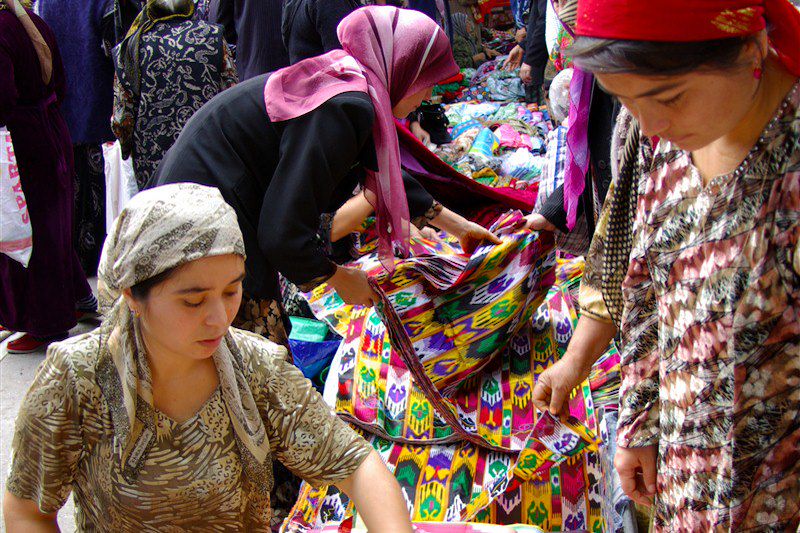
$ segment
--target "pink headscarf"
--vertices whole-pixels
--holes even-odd
[[[349,91],[365,92],[370,96],[376,115],[373,132],[379,167],[379,172],[367,171],[366,187],[377,196],[376,214],[381,261],[388,270],[393,270],[393,244],[404,254],[408,254],[409,238],[409,211],[402,179],[399,146],[392,109],[403,98],[432,87],[437,83],[458,73],[459,69],[454,60],[447,37],[435,22],[422,13],[388,6],[369,6],[354,11],[339,23],[338,36],[343,49],[305,60],[277,72],[270,77],[265,88],[266,109],[271,121],[278,122],[298,117],[315,109],[334,96]]]

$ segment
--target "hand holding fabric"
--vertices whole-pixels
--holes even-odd
[[[586,368],[565,357],[561,359],[546,369],[539,377],[536,382],[532,398],[535,406],[541,411],[548,411],[555,417],[563,418],[569,415],[568,405],[571,392],[588,377],[591,367]]]
[[[555,231],[557,228],[551,223],[541,214],[534,213],[524,217],[518,224],[518,230],[523,228],[537,231]]]
[[[478,224],[469,221],[463,217],[448,209],[444,208],[436,218],[431,221],[432,225],[456,237],[459,241],[464,252],[470,254],[484,241],[488,241],[495,244],[502,244],[500,238]]]
[[[353,268],[339,266],[334,274],[328,281],[345,303],[370,307],[378,300],[378,297],[370,286],[368,277],[366,273],[360,270]]]
[[[475,251],[482,242],[488,241],[494,244],[502,244],[501,239],[483,227],[473,222],[465,221],[465,223],[458,232],[453,234],[460,242],[462,250],[469,254]]]
[[[619,475],[623,491],[636,503],[647,506],[652,506],[654,497],[657,489],[656,483],[657,475],[657,459],[658,449],[657,444],[638,448],[628,448],[618,447],[614,459],[614,465]]]

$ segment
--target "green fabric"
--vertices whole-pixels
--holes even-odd
[[[289,336],[290,340],[313,342],[321,342],[325,340],[329,331],[327,325],[321,321],[299,317],[289,317],[291,324],[291,331]]]

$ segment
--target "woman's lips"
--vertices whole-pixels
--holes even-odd
[[[217,347],[220,343],[223,337],[224,336],[221,336],[216,338],[199,341],[201,344],[207,347],[213,348]]]

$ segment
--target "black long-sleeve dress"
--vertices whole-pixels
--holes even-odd
[[[371,100],[365,93],[349,92],[334,97],[315,110],[292,120],[272,124],[267,114],[263,93],[266,76],[259,76],[226,91],[215,97],[192,117],[174,145],[167,153],[156,174],[156,183],[194,182],[218,187],[228,203],[236,210],[245,241],[247,255],[245,292],[254,299],[280,299],[277,271],[298,286],[312,285],[328,278],[335,270],[335,264],[325,256],[317,237],[322,214],[334,212],[349,199],[358,183],[363,181],[365,167],[375,169],[377,160],[371,134],[375,117]],[[411,218],[420,217],[432,208],[433,198],[409,176],[404,175]]]

